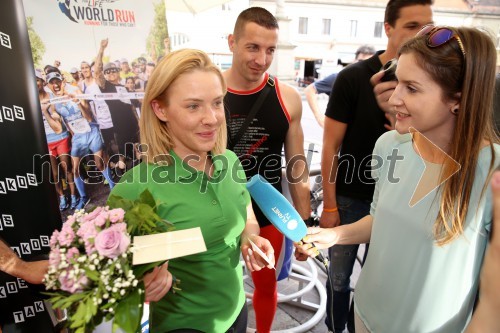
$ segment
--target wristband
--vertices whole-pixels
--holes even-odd
[[[336,212],[338,211],[338,207],[333,207],[335,208],[323,208],[323,212],[332,213]]]

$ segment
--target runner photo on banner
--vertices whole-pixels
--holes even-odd
[[[139,141],[138,124],[143,94],[151,72],[169,47],[165,13],[165,4],[163,0],[23,0],[35,68],[35,76],[42,108],[48,148],[52,164],[52,178],[58,197],[59,206],[63,219],[78,209],[103,205],[111,189],[124,172],[139,163],[137,146]]]

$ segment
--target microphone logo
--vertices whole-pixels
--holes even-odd
[[[288,213],[282,213],[275,205],[272,209],[272,210],[281,221],[286,224],[287,228],[287,229],[292,230],[296,229],[298,225],[298,222],[294,219],[290,220],[290,214]]]

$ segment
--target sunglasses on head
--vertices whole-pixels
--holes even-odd
[[[104,73],[105,74],[116,73],[119,71],[116,69],[107,69],[109,70],[105,70]]]
[[[466,54],[465,49],[461,40],[457,33],[451,29],[446,27],[437,27],[433,25],[425,25],[417,34],[416,36],[427,36],[426,43],[428,47],[433,48],[438,47],[445,44],[454,38],[456,40],[459,46],[461,51],[464,58],[465,59]]]

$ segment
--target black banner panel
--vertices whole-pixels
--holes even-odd
[[[0,81],[0,142],[2,157],[0,171],[0,236],[24,261],[36,260],[47,255],[49,251],[49,240],[53,231],[61,227],[61,218],[58,207],[57,196],[53,185],[48,178],[50,171],[47,146],[35,78],[34,69],[22,1],[14,0],[3,0],[0,6],[0,53],[2,77]],[[0,272],[0,321],[3,332],[53,332],[53,326],[40,293],[42,287],[29,285],[23,280]]]

